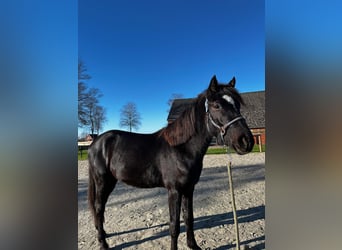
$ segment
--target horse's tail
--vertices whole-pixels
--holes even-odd
[[[91,164],[90,159],[89,162],[89,173],[88,190],[88,202],[90,209],[91,212],[93,216],[94,219],[95,217],[95,202],[96,188],[94,180],[93,167]]]

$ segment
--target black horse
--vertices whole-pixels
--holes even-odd
[[[240,105],[244,102],[235,87],[235,77],[226,85],[217,83],[216,75],[212,77],[208,89],[199,95],[191,106],[183,112],[181,116],[172,123],[152,134],[142,134],[132,133],[116,130],[107,131],[101,135],[93,142],[88,151],[89,159],[89,182],[88,199],[98,233],[98,239],[102,249],[107,249],[106,234],[103,228],[105,205],[110,194],[119,180],[130,185],[142,188],[165,187],[168,191],[168,200],[170,220],[171,249],[176,250],[178,237],[180,232],[180,211],[182,207],[187,236],[187,245],[192,249],[200,249],[195,240],[193,228],[193,197],[194,187],[200,178],[203,158],[213,136],[221,137],[222,142],[230,146],[239,154],[244,154],[252,151],[254,140],[249,128],[240,113]]]

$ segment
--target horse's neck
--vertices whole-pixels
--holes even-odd
[[[204,106],[205,101],[202,102],[204,103],[200,102],[197,108],[201,109],[202,108],[203,108],[203,112],[201,111],[197,111],[195,120],[196,120],[195,124],[197,132],[191,138],[189,142],[190,144],[195,146],[194,149],[199,152],[206,151],[208,147],[213,136],[208,130],[207,119],[206,119],[205,104]]]

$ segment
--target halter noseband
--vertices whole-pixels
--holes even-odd
[[[208,117],[207,128],[210,133],[209,126],[209,120],[212,124],[212,125],[219,129],[220,131],[221,137],[224,142],[223,137],[226,132],[227,128],[233,124],[234,123],[242,119],[244,119],[241,115],[235,118],[222,126],[219,126],[212,118],[208,108],[208,102],[207,98],[205,104],[206,112],[208,115]]]

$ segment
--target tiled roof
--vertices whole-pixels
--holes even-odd
[[[175,99],[173,100],[171,108],[169,114],[167,118],[167,121],[173,121],[179,117],[185,109],[189,106],[194,102],[195,98],[188,98],[186,99]]]
[[[241,93],[241,95],[245,103],[246,104],[241,106],[241,113],[245,118],[249,127],[252,128],[264,128],[265,126],[265,91],[259,91],[255,92],[251,92]]]
[[[265,91],[255,91],[257,92],[252,92],[240,93],[245,103],[246,104],[241,106],[241,113],[245,118],[249,127],[252,128],[265,128]],[[169,122],[174,120],[190,105],[194,102],[195,98],[189,98],[187,99],[175,99],[173,102],[167,119]]]

